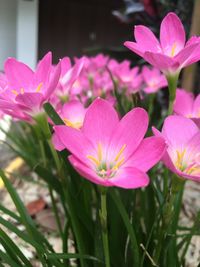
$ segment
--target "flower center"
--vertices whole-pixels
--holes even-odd
[[[73,122],[69,120],[66,118],[63,119],[63,120],[66,125],[66,126],[71,127],[76,129],[80,129],[82,126],[82,122]]]
[[[20,88],[19,92],[15,90],[11,90],[11,92],[17,96],[19,94],[24,94],[25,91],[24,88]],[[41,88],[43,84],[42,82],[37,86],[36,91],[36,93],[40,92]]]
[[[200,153],[198,153],[195,157],[190,163],[191,164],[187,164],[185,161],[186,149],[182,150],[181,152],[177,150],[176,153],[176,160],[175,164],[176,168],[183,172],[187,174],[192,175],[200,174]]]
[[[110,160],[104,157],[103,153],[103,149],[101,143],[98,143],[97,150],[96,155],[97,153],[97,157],[90,155],[85,156],[94,164],[97,175],[104,179],[108,179],[114,177],[116,173],[120,167],[124,162],[125,158],[124,159],[123,153],[126,147],[126,144],[124,144],[114,158]]]
[[[175,42],[172,46],[171,51],[171,57],[174,57],[176,50],[177,44]]]

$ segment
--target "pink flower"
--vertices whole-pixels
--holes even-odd
[[[60,115],[62,119],[65,123],[68,126],[76,129],[80,129],[82,127],[86,111],[86,109],[80,101],[76,100],[72,100],[69,102],[64,104],[60,113]]]
[[[6,113],[23,120],[31,120],[31,117],[35,116],[43,111],[42,107],[44,102],[48,101],[49,98],[55,89],[59,79],[60,75],[60,63],[54,69],[51,64],[52,58],[51,52],[48,52],[39,63],[36,68],[35,72],[26,65],[20,62],[13,58],[9,58],[5,63],[5,75],[7,83],[1,91],[0,96],[0,108]]]
[[[167,82],[165,76],[162,74],[161,74],[159,70],[155,68],[150,69],[149,67],[145,66],[144,66],[142,70],[142,72],[143,78],[145,83],[144,92],[148,94],[155,93],[161,89],[162,88],[167,86]]]
[[[84,177],[94,183],[106,186],[115,186],[125,188],[135,188],[147,186],[150,181],[146,173],[151,167],[157,163],[162,156],[165,149],[165,144],[162,138],[156,137],[151,137],[143,139],[148,127],[148,116],[145,110],[140,108],[136,108],[127,113],[119,122],[118,114],[108,101],[98,98],[90,105],[86,113],[83,126],[80,130],[65,126],[55,126],[54,129],[56,135],[63,144],[72,154],[69,159],[74,168]],[[58,150],[60,144],[54,143],[55,146]]]
[[[119,90],[123,90],[126,89],[128,93],[135,93],[139,91],[140,91],[141,87],[142,80],[142,76],[139,72],[139,68],[137,67],[131,68],[130,65],[130,61],[124,60],[123,62],[119,63],[116,61],[114,61],[112,60],[109,65],[109,67],[112,72],[112,73],[118,84]]]
[[[162,134],[154,128],[153,130],[155,135],[162,137],[165,139],[167,146],[167,150],[162,159],[164,163],[170,170],[178,175],[178,176],[200,182],[200,133],[199,129],[194,122],[190,119],[181,116],[173,115],[166,118],[162,130]]]
[[[185,116],[183,117],[191,118],[200,128],[200,93],[195,99],[194,96],[192,93],[187,92],[184,90],[177,89],[176,92],[176,97],[173,109],[175,114]]]
[[[58,85],[56,91],[56,95],[60,98],[62,102],[65,102],[69,99],[71,91],[73,86],[77,81],[83,68],[85,59],[84,57],[76,62],[73,67],[71,64],[71,62],[69,58],[68,57],[64,57],[61,61],[61,73]]]
[[[137,54],[142,57],[148,62],[160,70],[167,75],[173,76],[178,74],[181,69],[193,63],[198,61],[200,58],[199,46],[200,42],[200,38],[196,37],[191,37],[185,44],[185,33],[184,28],[180,20],[175,13],[170,12],[164,19],[161,24],[160,33],[160,43],[151,30],[144,26],[140,25],[135,27],[134,34],[136,42],[125,42],[125,46]]]

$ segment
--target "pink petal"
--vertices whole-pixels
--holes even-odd
[[[199,60],[200,59],[200,55],[199,51],[200,45],[197,43],[187,46],[178,53],[173,59],[180,63],[181,68],[185,67]]]
[[[68,150],[75,156],[83,162],[84,162],[88,163],[89,161],[87,157],[87,155],[91,155],[91,151],[94,151],[94,149],[90,141],[85,137],[81,131],[67,126],[61,125],[59,126],[54,126],[55,133],[57,136],[57,137],[65,147]]]
[[[196,98],[194,102],[193,110],[194,114],[195,112],[198,118],[199,117],[200,119],[200,93]]]
[[[60,62],[59,62],[56,67],[54,67],[51,71],[49,81],[47,85],[46,86],[45,92],[44,93],[44,97],[47,102],[49,98],[52,94],[56,88],[57,85],[60,77],[61,70],[61,66]]]
[[[193,136],[192,137],[188,142],[187,145],[187,150],[188,148],[192,155],[199,154],[200,156],[200,131],[198,132]]]
[[[198,36],[191,36],[193,37],[189,37],[191,38],[187,41],[185,46],[189,46],[193,44],[198,43],[200,42],[200,37]]]
[[[178,16],[174,13],[170,12],[163,20],[161,24],[160,33],[160,40],[162,48],[167,55],[171,54],[173,52],[171,52],[174,46],[175,49],[175,54],[176,54],[184,47],[185,43],[185,31],[181,21]]]
[[[71,65],[71,61],[69,57],[65,57],[61,59],[61,77],[69,71],[69,68],[70,70],[72,66]]]
[[[173,58],[171,58],[163,54],[149,52],[145,52],[144,55],[145,60],[155,67],[159,69],[164,72],[172,70],[175,70],[179,68],[179,63],[174,61]]]
[[[127,41],[124,43],[124,47],[125,46],[132,51],[138,55],[142,57],[143,57],[144,52],[145,52],[141,46],[134,42]]]
[[[192,108],[193,108],[194,97],[192,93],[186,92],[185,90],[177,89],[176,92],[176,97],[173,109],[176,114],[185,116],[188,115],[192,114],[193,112]]]
[[[69,102],[65,103],[62,109],[61,115],[63,119],[67,119],[72,122],[79,122],[83,123],[84,118],[85,116],[86,110],[81,102],[77,100],[72,100]]]
[[[196,134],[199,130],[196,124],[190,119],[180,116],[179,116],[174,115],[170,116],[165,119],[162,131],[163,136],[166,138],[167,142],[168,143],[173,147],[177,148],[182,147]]]
[[[166,151],[163,156],[162,160],[166,167],[170,170],[178,175],[181,173],[175,166],[167,151]]]
[[[25,94],[20,94],[16,96],[16,102],[22,105],[23,105],[29,109],[30,109],[31,112],[36,113],[40,112],[42,107],[41,107],[44,101],[43,95],[40,93],[23,93]]]
[[[14,102],[10,102],[2,99],[0,99],[0,108],[4,113],[9,115],[13,117],[21,120],[30,121],[30,118],[23,112],[27,111],[27,108],[23,106],[21,106]]]
[[[126,163],[126,166],[131,166],[143,171],[146,172],[156,164],[162,157],[165,151],[166,147],[165,141],[163,138],[159,137],[147,137],[149,138],[144,139],[131,157]]]
[[[96,184],[104,186],[112,186],[109,179],[104,179],[96,175],[95,171],[90,168],[84,164],[78,159],[72,155],[68,157],[69,160],[72,165],[76,170],[79,174],[88,180]]]
[[[111,104],[107,101],[100,98],[97,98],[88,108],[87,112],[86,112],[82,130],[85,135],[96,147],[99,142],[100,142],[106,145],[108,144],[113,133],[119,121],[117,112],[115,110]]]
[[[22,87],[24,90],[28,90],[33,78],[33,72],[28,66],[23,63],[20,62],[13,58],[10,58],[6,60],[5,65],[4,67],[6,76],[8,80],[9,86],[12,87],[13,90],[20,90]]]
[[[64,145],[59,138],[57,134],[56,136],[55,132],[52,136],[52,142],[54,146],[55,149],[59,151],[61,151],[65,149],[65,146]]]
[[[114,186],[115,186],[127,189],[133,189],[142,187],[146,187],[149,183],[149,178],[147,174],[136,168],[132,167],[127,167],[125,168],[121,168],[118,173],[115,177],[110,179],[110,183]]]
[[[192,119],[199,128],[200,130],[200,118],[192,118]]]
[[[75,82],[78,78],[83,68],[85,62],[85,58],[81,58],[83,59],[78,60],[73,67],[74,68],[72,68],[66,72],[64,76],[61,78],[61,82],[62,86],[67,88],[68,90],[71,89],[71,88]]]
[[[150,29],[144,26],[140,25],[139,26],[135,26],[134,35],[137,43],[141,48],[144,51],[149,51],[157,53],[162,51],[161,50],[159,42],[153,33]]]
[[[142,68],[142,74],[145,82],[148,83],[149,81],[150,79],[151,81],[151,71],[149,67],[145,66]]]
[[[143,139],[148,127],[148,115],[146,111],[144,109],[140,108],[134,108],[134,109],[127,113],[121,120],[118,125],[116,129],[113,133],[111,142],[109,148],[109,157],[112,158],[117,155],[122,147],[122,146],[126,145],[123,155],[124,155],[126,160],[130,157],[137,148]]]

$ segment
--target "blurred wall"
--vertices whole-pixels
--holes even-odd
[[[16,28],[17,8],[17,1],[15,0],[0,0],[0,70],[2,70],[5,59],[9,56],[15,57],[16,55]]]
[[[38,0],[0,0],[0,70],[4,69],[3,68],[4,62],[7,57],[15,57],[19,60],[27,64],[34,69],[37,61],[38,47]]]
[[[38,37],[38,0],[17,0],[18,4],[17,9],[17,35],[16,44],[16,55],[18,60],[22,61],[27,64],[31,67],[34,68],[37,62]],[[6,0],[9,1],[11,0]]]

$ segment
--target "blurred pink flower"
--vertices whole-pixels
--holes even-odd
[[[86,113],[83,126],[80,130],[65,126],[54,126],[55,134],[62,143],[72,154],[69,159],[74,168],[84,177],[94,183],[106,186],[115,186],[125,188],[135,188],[147,186],[150,181],[146,172],[159,161],[162,156],[165,149],[165,143],[161,137],[151,137],[143,139],[148,127],[148,116],[145,110],[141,108],[136,108],[127,113],[119,122],[118,114],[108,101],[98,98],[90,105]],[[60,143],[53,142],[56,149],[60,150]]]
[[[61,73],[58,85],[57,86],[55,93],[61,101],[65,103],[67,101],[70,99],[70,95],[72,90],[74,90],[72,88],[77,82],[78,84],[78,79],[82,70],[84,65],[85,59],[84,57],[76,62],[73,67],[71,64],[71,62],[69,58],[67,57],[63,57],[65,58],[61,59]]]
[[[162,159],[164,163],[170,170],[178,175],[178,176],[200,182],[200,131],[196,124],[190,119],[181,116],[173,115],[166,118],[161,133],[154,128],[153,130],[155,135],[162,137],[165,139],[167,146],[167,150]]]
[[[142,73],[143,77],[145,83],[144,92],[148,94],[155,93],[161,89],[162,88],[167,86],[167,81],[164,75],[156,68],[150,68],[146,66],[145,65],[142,69]]]
[[[20,62],[13,58],[7,59],[5,63],[5,73],[4,82],[6,78],[6,83],[4,87],[0,92],[0,108],[6,113],[16,118],[24,120],[32,120],[30,119],[43,111],[42,105],[47,102],[49,98],[55,89],[57,85],[60,75],[60,63],[55,67],[53,68],[51,63],[52,59],[52,55],[49,51],[38,64],[35,71],[31,70],[28,66]],[[1,87],[1,81],[0,84]]]
[[[148,62],[160,70],[167,75],[173,76],[178,74],[181,69],[193,63],[198,61],[200,58],[200,38],[193,36],[185,43],[185,33],[184,28],[180,20],[175,13],[170,12],[163,20],[161,24],[160,33],[160,42],[149,28],[141,25],[135,27],[134,34],[136,42],[132,42],[128,41],[124,45],[137,54],[142,57]]]
[[[186,90],[177,89],[176,92],[176,97],[173,109],[175,114],[185,116],[183,117],[191,118],[200,128],[200,93],[195,99],[193,94],[185,91]]]
[[[110,69],[116,81],[117,81],[119,90],[123,91],[125,88],[128,93],[135,93],[139,91],[140,91],[141,87],[142,80],[142,76],[139,72],[139,67],[135,67],[131,68],[130,65],[130,61],[126,60],[125,60],[120,63],[117,62],[112,60],[109,64],[108,66]]]

